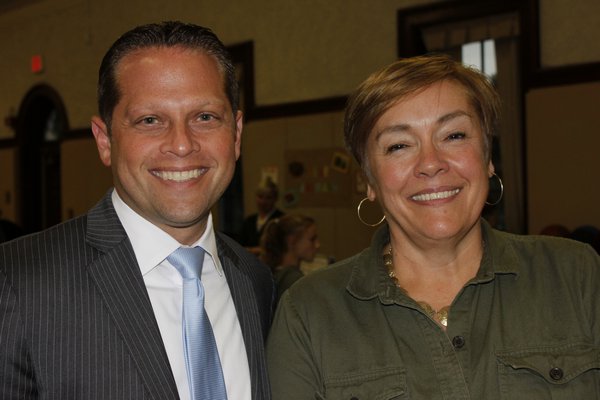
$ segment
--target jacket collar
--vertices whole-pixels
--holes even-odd
[[[178,398],[177,390],[168,359],[155,318],[151,303],[132,247],[112,205],[109,191],[87,215],[87,228],[86,239],[88,244],[101,251],[87,267],[88,271],[125,346],[138,369],[142,381],[145,385],[150,399]]]
[[[109,251],[122,241],[127,238],[126,233],[122,225],[112,204],[111,196],[112,188],[104,196],[87,214],[87,228],[86,237],[87,243],[103,252]]]
[[[355,265],[348,280],[347,289],[349,293],[358,299],[367,300],[379,297],[384,304],[393,303],[397,297],[397,289],[389,277],[386,268],[383,263],[383,249],[390,241],[389,228],[386,223],[374,233],[370,246],[355,256]],[[484,244],[484,252],[478,273],[467,285],[492,281],[496,275],[504,275],[509,274],[518,275],[518,260],[511,239],[513,235],[495,230],[482,217],[481,222]]]

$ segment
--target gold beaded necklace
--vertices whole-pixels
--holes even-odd
[[[436,311],[432,306],[427,303],[423,301],[417,301],[417,303],[423,310],[426,314],[441,326],[445,329],[448,323],[448,315],[450,306],[446,306]],[[393,282],[394,282],[395,286],[402,290],[404,293],[408,295],[405,289],[401,287],[393,269],[393,259],[392,248],[391,243],[383,257],[384,264],[388,271],[388,275]]]

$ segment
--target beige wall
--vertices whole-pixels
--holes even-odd
[[[309,7],[303,2],[284,0],[277,2],[277,6],[266,0],[233,0],[226,3],[216,0],[182,0],[168,3],[148,0],[132,0],[125,3],[115,0],[37,0],[22,8],[10,9],[0,13],[0,43],[2,50],[0,104],[2,120],[11,112],[16,113],[25,93],[37,83],[46,82],[63,96],[71,128],[88,127],[89,116],[95,112],[95,86],[98,64],[104,52],[119,34],[137,24],[166,19],[183,19],[212,27],[227,45],[252,40],[255,45],[255,76],[257,105],[265,105],[328,97],[346,94],[371,72],[396,59],[396,12],[403,8],[434,3],[441,0],[333,0],[311,3]],[[542,62],[549,67],[600,60],[600,51],[596,38],[600,37],[600,24],[579,22],[596,21],[600,6],[598,0],[539,0]],[[44,57],[45,71],[38,76],[29,71],[30,57],[39,53]],[[0,138],[12,136],[12,132],[1,123]]]
[[[219,0],[184,0],[169,2],[132,0],[125,2],[114,0],[37,0],[27,6],[0,13],[0,43],[2,47],[2,60],[13,60],[0,63],[0,76],[4,77],[0,94],[0,113],[16,112],[25,93],[37,83],[47,82],[63,96],[71,128],[80,128],[88,125],[89,117],[95,110],[95,86],[100,59],[110,44],[123,32],[138,24],[170,19],[181,19],[211,27],[227,45],[253,40],[255,45],[256,100],[261,105],[318,98],[345,94],[372,70],[393,60],[396,55],[396,10],[403,7],[432,3],[437,0],[381,0],[361,1],[329,0],[308,6],[303,2],[285,0],[275,3],[265,0],[235,0],[224,3]],[[45,71],[40,75],[33,75],[29,69],[30,56],[40,54],[44,57]],[[0,138],[12,135],[4,126],[0,126]]]
[[[547,68],[595,62],[600,61],[600,46],[598,42],[600,35],[600,1],[594,0],[539,0],[540,30],[542,38],[540,45],[540,63],[542,67]]]
[[[551,87],[533,91],[526,97],[527,115],[527,141],[529,224],[530,232],[536,233],[549,224],[562,224],[571,230],[581,225],[590,224],[600,227],[600,108],[600,81],[592,84]]]
[[[67,219],[84,213],[102,197],[112,185],[112,176],[109,168],[105,167],[99,159],[97,148],[93,139],[78,139],[65,141],[61,145],[61,180],[62,202],[62,218]]]
[[[132,0],[125,3],[114,0],[37,0],[24,7],[0,12],[0,45],[2,49],[0,68],[0,120],[17,111],[27,91],[40,82],[50,85],[63,97],[70,129],[88,128],[90,116],[95,113],[95,87],[97,68],[103,53],[119,34],[137,24],[168,19],[179,19],[211,26],[227,45],[253,40],[255,49],[255,95],[258,106],[346,95],[372,71],[396,59],[396,13],[398,9],[445,0],[334,0],[309,3],[287,0],[275,3],[265,0],[233,0],[226,3],[215,0],[181,0],[168,3],[148,0]],[[253,190],[264,165],[276,165],[283,169],[283,155],[287,149],[331,147],[341,145],[341,113],[326,113],[309,116],[248,122],[244,133],[243,158],[246,214],[254,210]],[[600,24],[590,23],[599,13],[597,0],[540,0],[541,51],[543,66],[558,66],[600,60],[598,41]],[[110,175],[99,161],[91,138],[65,141],[62,146],[63,217],[80,214],[96,202],[110,184]],[[368,244],[372,229],[360,226],[355,215],[355,207],[361,196],[357,195],[335,208],[297,209],[317,217],[323,244],[322,253],[339,259],[355,252]],[[555,183],[545,181],[546,172],[540,167],[539,154],[531,154],[531,149],[551,145],[542,134],[536,112],[542,113],[548,103],[559,100],[554,89],[533,91],[527,98],[527,127],[533,131],[527,142],[530,150],[528,167],[531,229],[554,221],[555,212],[542,213],[540,195],[557,189]],[[584,134],[593,131],[598,124],[589,120],[582,110],[591,103],[574,94],[565,105],[573,109],[563,115],[579,127],[580,150],[588,153],[582,158],[592,158],[597,138]],[[11,150],[1,149],[0,154],[0,210],[7,215],[14,215],[14,204],[5,205],[3,192],[14,192]],[[45,71],[37,76],[29,71],[29,59],[36,53],[44,57]],[[572,181],[581,179],[576,164],[570,163],[561,171]],[[0,124],[0,139],[13,137],[13,133],[5,124]],[[588,93],[598,88],[584,85],[577,89]]]
[[[247,192],[244,206],[247,214],[257,211],[253,193],[260,180],[263,167],[276,167],[279,172],[279,187],[283,194],[286,186],[285,173],[287,167],[285,163],[285,150],[332,148],[343,147],[342,126],[343,112],[337,112],[252,122],[244,128],[242,147],[244,173],[244,181]],[[290,213],[303,213],[311,216],[317,220],[321,246],[320,253],[328,258],[342,259],[369,245],[373,229],[363,225],[357,220],[356,207],[363,195],[352,190],[352,195],[335,207],[306,207],[301,204],[288,208],[282,207],[283,211]],[[353,165],[353,172],[359,167]]]

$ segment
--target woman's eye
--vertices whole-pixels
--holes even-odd
[[[464,132],[456,132],[451,134],[446,137],[450,140],[454,140],[463,139],[467,136],[466,135]]]
[[[408,147],[406,144],[397,143],[387,147],[387,153],[390,153],[401,150]]]

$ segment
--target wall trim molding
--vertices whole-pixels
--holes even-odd
[[[241,100],[244,109],[246,121],[285,117],[305,115],[329,112],[334,112],[343,110],[346,104],[347,96],[336,96],[321,98],[318,99],[268,105],[257,105],[255,95],[254,62],[254,45],[252,41],[248,41],[227,47],[234,62],[241,70],[242,75],[240,88],[241,88],[243,98]]]

